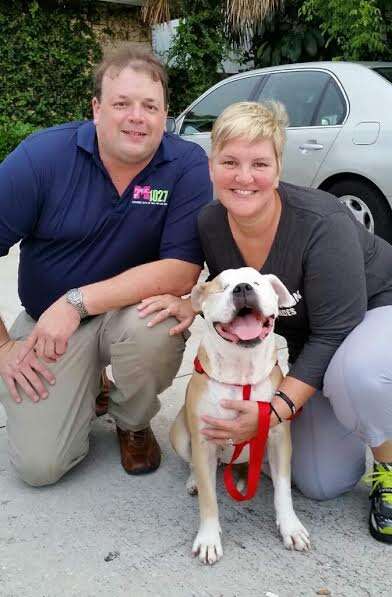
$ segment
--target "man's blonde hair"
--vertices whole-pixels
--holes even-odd
[[[288,124],[287,112],[281,103],[272,101],[270,102],[241,102],[235,103],[227,107],[220,115],[214,123],[211,135],[211,156],[220,151],[227,142],[237,138],[243,138],[251,143],[265,139],[271,139],[273,144],[278,164],[279,173],[281,172],[282,164],[282,156],[285,140],[285,129]]]

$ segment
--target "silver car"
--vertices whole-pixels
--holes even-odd
[[[286,106],[290,124],[287,130],[287,142],[284,157],[282,179],[296,184],[328,190],[346,203],[361,223],[392,243],[392,63],[315,62],[266,68],[246,72],[228,78],[212,87],[191,104],[176,120],[176,132],[183,137],[198,143],[208,152],[210,148],[210,133],[213,123],[222,110],[233,102],[245,100],[261,101],[271,99],[279,100]]]

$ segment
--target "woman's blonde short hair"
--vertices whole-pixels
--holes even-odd
[[[280,173],[282,165],[282,156],[285,140],[285,129],[288,124],[287,112],[281,103],[272,101],[270,102],[241,102],[235,103],[227,107],[220,115],[214,123],[211,136],[211,153],[212,157],[223,148],[226,143],[236,138],[243,138],[251,143],[265,139],[271,139],[274,147]]]

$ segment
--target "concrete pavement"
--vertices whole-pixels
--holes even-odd
[[[128,476],[121,467],[113,421],[106,417],[94,423],[91,435],[90,453],[83,463],[55,486],[31,489],[18,479],[8,463],[5,414],[0,405],[0,597],[257,597],[261,596],[296,597],[329,594],[335,597],[392,596],[392,547],[378,543],[371,538],[367,531],[368,491],[361,483],[351,493],[340,498],[320,503],[306,499],[294,489],[293,498],[297,513],[311,534],[312,550],[307,554],[289,552],[284,549],[274,525],[271,481],[263,476],[258,496],[253,500],[239,505],[225,494],[221,473],[218,480],[218,491],[225,556],[215,567],[204,567],[189,554],[198,522],[197,499],[189,497],[185,491],[187,468],[172,451],[168,441],[168,429],[183,399],[200,331],[199,321],[188,344],[185,359],[173,386],[162,395],[162,409],[152,424],[163,450],[163,464],[155,474],[139,478]],[[15,249],[8,257],[0,260],[0,313],[8,324],[18,312],[16,294],[16,270],[18,255]]]

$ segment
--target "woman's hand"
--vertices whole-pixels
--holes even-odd
[[[219,403],[225,408],[237,412],[236,418],[232,420],[214,418],[203,414],[200,418],[209,425],[200,431],[208,440],[218,445],[227,446],[230,439],[236,444],[248,441],[257,435],[258,427],[258,406],[257,402],[251,401],[229,400],[224,400]]]
[[[136,307],[139,311],[139,316],[143,318],[153,313],[157,314],[147,323],[148,327],[152,327],[170,317],[174,316],[180,323],[169,330],[170,335],[180,334],[191,326],[195,318],[196,314],[192,307],[190,299],[183,299],[169,294],[153,296],[145,299]]]

